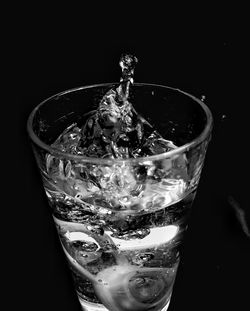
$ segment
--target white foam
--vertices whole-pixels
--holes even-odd
[[[85,233],[83,232],[71,232],[67,231],[65,234],[65,236],[68,240],[72,242],[75,241],[84,241],[90,243],[94,243],[98,245],[98,244],[95,239],[94,239]]]
[[[150,229],[150,233],[145,237],[141,239],[135,239],[127,240],[116,238],[112,236],[112,232],[104,232],[107,234],[111,237],[112,240],[120,250],[129,250],[138,249],[153,248],[162,244],[165,244],[171,241],[177,234],[179,230],[179,227],[174,225],[168,225],[168,226]]]

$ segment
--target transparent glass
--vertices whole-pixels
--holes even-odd
[[[81,127],[82,116],[96,108],[106,92],[118,84],[110,83],[76,88],[55,95],[45,100],[33,110],[29,117],[27,125],[37,163],[41,174],[45,190],[62,246],[71,269],[76,290],[83,310],[91,311],[98,310],[126,311],[133,310],[167,310],[169,304],[180,259],[179,249],[186,229],[190,210],[197,188],[212,128],[212,115],[207,106],[200,100],[180,90],[165,86],[135,83],[131,88],[129,101],[133,104],[137,112],[153,125],[164,138],[173,141],[177,148],[168,152],[142,158],[117,159],[101,158],[93,158],[69,154],[57,150],[50,146],[64,130],[74,123]]]

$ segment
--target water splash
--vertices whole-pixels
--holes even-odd
[[[134,80],[134,71],[135,67],[138,62],[138,59],[134,56],[130,54],[122,54],[120,60],[119,64],[122,70],[122,75],[120,79],[121,84],[120,85],[118,89],[118,93],[122,96],[123,100],[127,100],[129,95],[129,90],[130,84],[133,84]]]
[[[83,124],[82,128],[73,125],[67,128],[58,138],[52,146],[56,148],[69,153],[98,158],[121,158],[126,159],[131,158],[144,157],[169,151],[177,147],[172,142],[163,138],[151,124],[138,114],[129,99],[131,87],[134,81],[134,75],[135,67],[138,62],[137,57],[129,54],[123,54],[120,59],[119,63],[122,72],[119,85],[111,88],[104,95],[101,100],[97,109],[90,115],[83,116]]]

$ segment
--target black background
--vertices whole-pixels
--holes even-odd
[[[64,13],[41,5],[34,8],[15,8],[15,15],[11,9],[10,18],[5,26],[7,42],[4,46],[7,56],[2,62],[8,67],[8,101],[4,104],[7,113],[2,116],[11,150],[11,155],[4,154],[6,163],[10,162],[13,172],[4,164],[9,180],[5,182],[9,199],[3,204],[9,215],[4,217],[4,238],[8,245],[5,257],[7,278],[5,295],[8,300],[8,309],[43,310],[80,311],[70,274],[56,235],[26,131],[26,121],[29,113],[40,101],[56,93],[73,87],[95,83],[118,81],[120,74],[118,63],[120,54],[126,52],[133,53],[140,59],[135,74],[135,81],[157,83],[180,88],[199,97],[203,95],[214,116],[214,128],[191,218],[183,249],[183,254],[176,281],[169,311],[196,310],[244,310],[249,298],[250,240],[242,230],[232,208],[228,202],[228,196],[234,196],[249,219],[249,204],[247,198],[248,184],[248,154],[245,146],[249,142],[248,109],[249,102],[247,64],[247,39],[243,13],[232,9],[229,13],[228,6],[218,11],[218,7],[212,9],[212,13],[205,7],[191,14],[183,7],[174,11],[169,8],[147,5],[147,13],[131,6],[122,6],[114,12],[103,8],[96,4],[92,8],[64,7]]]

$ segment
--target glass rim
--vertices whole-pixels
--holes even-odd
[[[206,115],[207,119],[206,125],[200,134],[195,138],[189,142],[172,150],[162,153],[154,155],[142,157],[135,158],[121,159],[99,158],[89,157],[81,155],[76,155],[64,152],[61,151],[45,143],[34,133],[32,125],[34,117],[39,108],[45,103],[52,99],[63,95],[81,90],[92,88],[103,87],[110,85],[114,85],[119,84],[118,82],[110,83],[105,83],[95,84],[77,87],[66,90],[55,94],[49,97],[44,100],[33,109],[29,115],[27,122],[27,129],[29,136],[33,142],[41,148],[47,150],[50,154],[59,156],[65,158],[82,162],[94,163],[103,164],[122,163],[127,162],[139,162],[152,161],[159,160],[172,157],[177,154],[185,152],[194,147],[207,138],[211,132],[213,123],[213,119],[212,114],[210,110],[206,104],[201,100],[194,96],[188,93],[177,88],[159,84],[147,83],[134,83],[133,86],[148,86],[153,87],[164,88],[179,92],[189,97],[198,103],[202,108]]]

